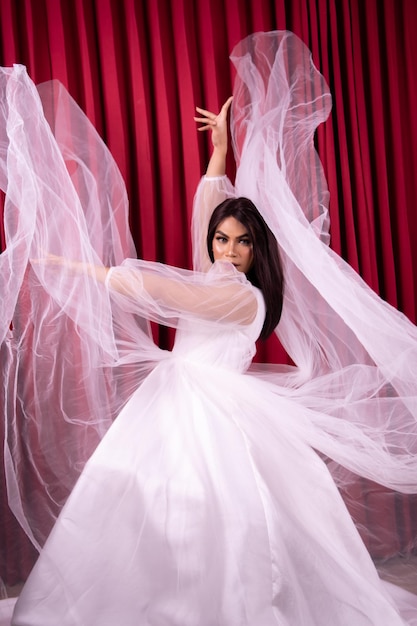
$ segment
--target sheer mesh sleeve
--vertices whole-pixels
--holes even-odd
[[[252,288],[244,276],[226,262],[217,262],[208,273],[193,272],[155,263],[131,260],[126,260],[121,267],[112,268],[107,279],[107,284],[113,299],[122,310],[145,316],[155,322],[177,327],[180,320],[187,319],[199,324],[244,326],[253,322],[257,312],[257,301]]]
[[[192,226],[193,268],[198,271],[207,271],[211,264],[207,251],[207,247],[206,240],[209,220],[214,209],[223,201],[229,197],[233,197],[236,195],[232,184],[227,176],[213,177],[204,176],[199,183],[194,200]]]

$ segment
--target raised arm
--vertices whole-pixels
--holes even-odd
[[[228,146],[227,116],[232,100],[231,96],[224,104],[218,114],[197,107],[198,117],[194,117],[195,121],[203,125],[198,128],[199,131],[210,131],[213,148],[211,157],[205,175],[200,182],[195,195],[194,202],[192,223],[193,263],[194,270],[207,271],[211,264],[206,248],[206,237],[209,220],[215,207],[227,198],[235,196],[234,188],[230,181],[225,174],[226,168],[226,158]]]

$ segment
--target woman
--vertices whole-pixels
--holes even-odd
[[[248,472],[244,440],[235,421],[241,410],[231,389],[236,387],[254,352],[254,344],[259,335],[268,336],[277,325],[282,307],[282,273],[277,244],[272,234],[252,202],[244,198],[225,199],[212,213],[208,229],[206,254],[215,264],[207,274],[181,272],[182,280],[177,280],[175,267],[168,278],[144,264],[139,269],[134,262],[108,269],[49,256],[45,261],[48,268],[68,269],[74,276],[85,272],[108,287],[116,310],[138,306],[152,319],[179,317],[178,330],[174,350],[151,374],[129,401],[87,465],[51,535],[17,605],[13,623],[123,623],[187,623],[242,622],[242,611],[253,613],[253,609],[241,606],[245,585],[234,598],[227,587],[242,575],[239,554],[266,532],[256,521],[251,531],[252,503],[246,494],[244,508],[233,511],[236,485],[228,486],[222,472],[231,473],[233,484]],[[226,117],[229,100],[217,118],[213,137],[215,147],[208,171],[215,175],[224,175],[224,159],[217,165],[220,150],[226,152]],[[223,459],[219,443],[231,451],[229,437],[241,439],[235,459]],[[80,592],[72,589],[72,560],[79,584],[90,589]],[[219,410],[224,401],[228,404],[225,433],[221,422],[225,410]],[[118,554],[116,561],[123,562],[124,575],[111,556]],[[94,536],[98,542],[93,550],[87,547]],[[68,534],[68,520],[77,530]],[[249,518],[241,530],[240,516]],[[249,488],[245,480],[238,489]],[[132,585],[138,590],[131,598]],[[259,619],[256,612],[249,621]],[[244,275],[257,287],[251,287]],[[266,294],[266,307],[261,294]]]
[[[322,455],[339,464],[331,469],[340,481],[341,466],[407,489],[416,471],[406,454],[395,456],[377,439],[391,434],[389,422],[374,429],[361,425],[361,395],[382,384],[384,372],[363,356],[363,378],[354,389],[348,384],[353,371],[339,345],[345,339],[334,334],[331,348],[323,335],[335,333],[330,309],[341,312],[345,303],[333,300],[349,280],[316,235],[325,223],[325,211],[315,198],[310,222],[296,212],[304,193],[296,197],[281,173],[292,146],[281,142],[280,158],[270,142],[277,137],[269,115],[244,117],[243,135],[234,134],[238,159],[237,184],[244,191],[254,173],[256,183],[247,194],[269,217],[261,221],[249,200],[227,200],[236,194],[224,174],[228,101],[218,116],[200,109],[200,121],[213,131],[213,156],[197,194],[193,225],[194,242],[207,239],[208,246],[195,246],[194,273],[131,259],[109,270],[84,254],[81,261],[64,261],[58,256],[32,262],[37,278],[67,316],[77,323],[83,343],[100,346],[103,364],[131,365],[137,358],[132,342],[140,346],[142,380],[87,463],[50,536],[18,602],[13,621],[14,625],[124,624],[289,625],[414,624],[417,616],[410,596],[403,595],[412,612],[404,616],[381,581],[349,515]],[[286,281],[282,340],[299,367],[269,377],[248,371],[258,336],[267,336],[280,319],[282,296],[282,275],[272,231],[278,236],[284,261]],[[157,351],[137,321],[137,315],[178,328],[173,353]],[[94,325],[76,302],[94,292]],[[291,35],[273,34],[274,51],[294,43]],[[383,315],[386,307],[365,293],[363,303]],[[319,290],[314,271],[318,261],[324,281],[336,280]],[[359,343],[353,321],[349,326],[352,351]],[[373,394],[375,411],[394,404],[395,398],[379,403]],[[250,49],[269,40],[265,34],[250,41]],[[396,332],[397,317],[391,312],[390,332]],[[298,309],[303,296],[314,300]],[[266,249],[270,249],[270,260],[262,266]],[[235,125],[242,109],[235,105]],[[406,376],[397,377],[406,390]],[[271,206],[277,210],[275,217],[267,213]],[[106,306],[111,301],[111,324]],[[235,88],[235,102],[243,95]],[[322,335],[312,333],[313,322]],[[321,105],[315,92],[316,112]]]

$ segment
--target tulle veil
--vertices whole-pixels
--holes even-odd
[[[0,326],[2,366],[1,402],[4,419],[4,461],[8,500],[12,511],[36,547],[42,546],[84,464],[130,395],[166,354],[153,343],[145,312],[140,309],[121,316],[112,306],[105,286],[80,273],[76,278],[63,268],[57,280],[56,270],[35,262],[48,252],[93,265],[115,266],[136,255],[128,224],[128,204],[124,184],[115,162],[85,115],[59,83],[54,82],[35,87],[21,65],[1,70],[0,185],[5,195],[4,222],[7,247],[0,257]],[[236,46],[230,57],[236,69],[231,127],[237,170],[234,186],[227,178],[202,180],[196,194],[193,217],[194,269],[197,273],[207,269],[207,256],[201,246],[208,218],[205,209],[215,196],[242,195],[253,199],[277,238],[285,266],[286,286],[283,317],[276,331],[294,366],[252,366],[250,373],[275,384],[277,393],[293,398],[305,408],[306,419],[299,427],[324,459],[347,500],[356,481],[366,478],[400,493],[417,492],[417,333],[414,324],[380,299],[329,246],[328,192],[324,174],[313,144],[314,131],[328,116],[332,105],[328,85],[313,64],[308,48],[288,30],[251,35]],[[181,270],[174,275],[186,283],[193,273]],[[159,265],[151,270],[169,274],[175,270]],[[152,265],[140,260],[138,267],[145,271]],[[366,516],[361,511],[356,520],[359,525]]]

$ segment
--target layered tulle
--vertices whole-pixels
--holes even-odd
[[[253,343],[250,333],[261,329],[262,309],[250,332],[207,332],[187,324],[180,330],[172,355],[157,367],[131,398],[87,464],[51,534],[16,607],[13,625],[76,626],[99,622],[102,626],[147,624],[247,626],[296,626],[405,624],[393,602],[380,583],[375,568],[354,527],[326,467],[312,449],[298,419],[304,420],[304,408],[287,398],[275,396],[269,385],[234,370],[233,362],[236,349],[244,353]]]
[[[330,112],[331,101],[327,85],[313,64],[308,50],[291,32],[259,33],[241,42],[231,54],[236,70],[231,130],[237,163],[235,186],[227,178],[203,179],[197,191],[193,216],[194,272],[136,260],[128,226],[125,188],[114,161],[84,115],[61,86],[49,83],[37,91],[20,65],[1,71],[0,182],[6,197],[4,218],[7,248],[0,257],[2,368],[1,398],[5,417],[5,469],[10,507],[37,548],[43,544],[88,458],[92,459],[68,506],[68,517],[58,523],[39,570],[54,583],[53,568],[66,566],[60,547],[66,543],[65,519],[82,519],[96,477],[112,456],[110,442],[117,441],[119,462],[133,454],[132,474],[143,450],[148,481],[155,459],[145,447],[165,433],[156,450],[171,455],[170,441],[176,424],[182,423],[184,462],[187,469],[178,502],[200,501],[205,487],[214,525],[196,537],[195,546],[219,536],[225,545],[231,532],[223,518],[230,498],[233,515],[238,517],[237,479],[230,464],[215,447],[204,449],[200,461],[193,451],[207,439],[218,442],[224,455],[241,462],[240,478],[257,483],[248,494],[248,509],[265,520],[241,521],[240,531],[256,528],[270,533],[270,544],[255,540],[253,552],[259,559],[259,578],[241,587],[236,582],[245,568],[243,539],[234,556],[216,561],[230,575],[229,598],[238,598],[258,587],[247,622],[258,625],[264,607],[266,624],[281,623],[304,623],[294,606],[313,603],[320,587],[328,601],[336,573],[348,576],[335,596],[359,610],[356,598],[362,581],[353,562],[360,563],[368,583],[363,609],[375,625],[392,604],[383,591],[319,455],[325,461],[345,498],[362,477],[403,493],[417,492],[417,440],[416,327],[371,291],[357,274],[328,247],[327,187],[313,144],[314,131]],[[285,268],[286,286],[283,315],[276,332],[295,365],[250,367],[262,303],[244,277],[227,265],[217,264],[210,270],[204,242],[209,215],[219,201],[234,194],[251,197],[277,237]],[[294,564],[279,532],[282,527],[287,541],[303,537],[302,552],[308,563],[320,551],[319,568],[331,572],[315,587],[290,576],[295,592],[279,585]],[[174,351],[193,366],[182,366],[152,342],[148,319],[181,329]],[[309,465],[323,491],[328,516],[335,506],[348,541],[342,550],[335,520],[326,523],[311,508]],[[281,558],[278,591],[264,604],[266,569]],[[176,502],[177,487],[163,471],[159,481],[171,504]],[[90,538],[107,495],[104,482],[100,479]],[[113,555],[116,533],[92,552]],[[144,561],[132,550],[131,577],[138,576]],[[204,468],[204,479],[184,493],[196,469]],[[335,624],[341,609],[336,600],[324,623]],[[223,391],[240,410],[232,412],[215,395]],[[207,431],[189,432],[195,415],[201,417]],[[169,402],[165,396],[171,374],[178,383]],[[155,489],[143,509],[152,522]],[[124,434],[121,424],[134,423],[133,438]],[[100,269],[115,265],[106,281],[100,280]],[[120,503],[117,494],[108,501],[115,511]],[[188,623],[173,608],[169,617]],[[226,608],[219,623],[231,623]],[[393,607],[391,623],[402,623]],[[202,520],[193,514],[187,519],[198,526]],[[116,493],[127,475],[114,482]],[[195,325],[206,341],[189,330]],[[279,503],[281,481],[286,501]],[[211,367],[210,374],[200,369],[202,362]],[[284,466],[293,468],[284,482]],[[59,604],[65,585],[56,591]],[[168,541],[162,564],[173,544]],[[345,554],[338,565],[333,554]],[[226,568],[237,562],[235,575]],[[225,491],[215,491],[223,478]],[[363,502],[368,515],[373,502]],[[166,509],[161,519],[173,521]],[[134,495],[132,482],[125,494]]]
[[[8,496],[11,509],[36,546],[42,545],[85,462],[106,431],[125,400],[108,366],[118,359],[108,296],[99,284],[82,276],[78,279],[55,271],[48,283],[48,268],[36,262],[50,252],[63,254],[68,258],[96,264],[114,264],[135,253],[128,229],[126,192],[120,174],[103,143],[81,111],[59,84],[49,84],[39,89],[44,95],[44,110],[36,89],[20,65],[1,72],[1,187],[5,191],[4,222],[7,248],[0,257],[2,365],[2,396],[5,431],[4,454]],[[138,328],[146,326],[139,321]]]
[[[256,203],[278,240],[285,262],[286,290],[283,315],[276,332],[296,366],[296,370],[275,379],[283,386],[292,386],[299,402],[319,412],[314,446],[330,458],[329,466],[348,502],[350,493],[356,494],[350,500],[351,509],[360,509],[357,499],[358,474],[395,490],[411,493],[416,491],[417,413],[417,388],[415,382],[417,362],[417,329],[403,315],[381,300],[347,264],[328,247],[327,184],[313,144],[314,128],[329,115],[331,103],[329,90],[323,77],[313,65],[309,50],[291,33],[254,34],[238,44],[231,56],[237,70],[233,107],[233,137],[238,166],[235,187],[237,195],[247,195]],[[374,505],[369,498],[365,505],[369,510],[358,512],[358,521],[373,517],[375,526],[367,531],[374,534],[377,547],[382,515],[370,511]]]

